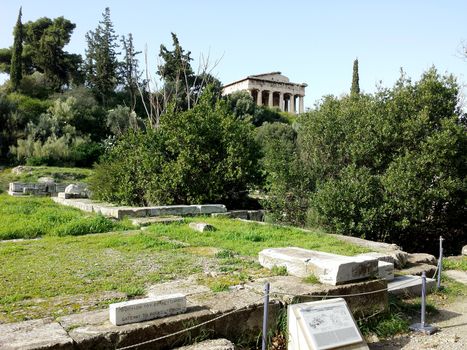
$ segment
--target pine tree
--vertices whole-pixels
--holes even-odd
[[[353,70],[352,83],[350,93],[351,96],[358,96],[360,93],[359,80],[358,63],[358,59],[355,59],[353,65]]]
[[[130,32],[127,39],[125,36],[122,36],[121,41],[123,48],[124,53],[124,57],[123,61],[121,65],[121,75],[124,81],[125,87],[129,95],[130,101],[130,107],[132,111],[135,109],[137,97],[138,86],[138,82],[141,76],[138,65],[139,65],[138,59],[135,57],[142,52],[140,51],[135,51],[133,41],[133,37]]]
[[[103,17],[95,31],[89,31],[86,35],[88,47],[86,51],[86,81],[89,86],[94,89],[102,104],[106,107],[108,99],[112,96],[119,81],[118,69],[119,65],[117,58],[118,53],[116,51],[118,45],[116,42],[117,38],[110,17],[110,9],[107,7],[102,15]]]
[[[22,6],[20,8],[17,21],[14,30],[14,42],[13,46],[11,62],[10,71],[10,82],[11,80],[13,90],[16,91],[19,87],[20,83],[22,79],[22,62],[23,40],[24,35],[23,30],[23,25],[21,21],[22,13]]]

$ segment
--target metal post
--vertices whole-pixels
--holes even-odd
[[[425,327],[425,322],[426,302],[426,273],[427,272],[423,271],[422,276],[422,286],[421,305],[421,326],[424,327]]]
[[[269,282],[266,282],[264,288],[264,293],[265,291],[264,298],[264,307],[263,322],[262,343],[262,350],[266,350],[267,348],[267,340],[268,320],[268,316],[269,298],[269,294],[270,286]]]
[[[426,310],[426,274],[424,271],[422,274],[422,280],[421,303],[421,321],[420,323],[416,323],[410,326],[409,328],[413,331],[420,332],[425,334],[430,335],[437,331],[437,327],[426,324],[426,320],[425,316]]]
[[[437,285],[437,289],[440,289],[441,287],[441,276],[442,268],[443,250],[443,243],[442,245],[443,240],[442,236],[440,236],[439,241],[439,253],[438,266]]]

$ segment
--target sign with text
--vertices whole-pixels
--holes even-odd
[[[305,349],[322,350],[333,349],[355,344],[362,343],[362,349],[367,348],[363,338],[356,324],[344,299],[343,298],[298,304],[289,306],[289,349]]]
[[[115,325],[120,325],[145,321],[172,315],[183,313],[186,311],[186,297],[182,294],[171,294],[161,296],[134,300],[120,303],[110,304],[109,309],[109,318],[111,323]]]

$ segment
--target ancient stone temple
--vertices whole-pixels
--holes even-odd
[[[304,113],[304,105],[305,87],[308,85],[304,83],[291,83],[287,77],[278,72],[272,72],[258,75],[251,75],[243,79],[228,84],[223,87],[223,95],[227,95],[237,91],[244,90],[250,93],[257,105],[265,105],[271,107],[278,107],[280,110],[291,113]]]

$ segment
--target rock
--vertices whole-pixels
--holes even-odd
[[[175,350],[235,350],[235,346],[233,343],[226,339],[217,339],[213,340],[208,340],[200,342],[195,344],[174,349]]]
[[[374,258],[360,257],[350,257],[316,251],[293,247],[285,248],[271,248],[262,250],[259,254],[259,261],[262,266],[270,269],[276,266],[282,266],[286,267],[289,274],[299,277],[307,277],[314,274],[322,283],[334,285],[346,283],[352,281],[365,279],[377,275],[378,271],[378,260]]]
[[[24,173],[29,172],[31,171],[31,167],[25,166],[17,166],[12,169],[12,173],[16,175],[19,175]]]
[[[467,245],[463,246],[461,253],[463,256],[467,256]]]
[[[69,184],[65,189],[64,193],[71,195],[69,198],[88,198],[89,196],[89,190],[87,189],[87,185],[83,184]]]
[[[394,266],[399,269],[403,268],[407,263],[408,257],[409,254],[407,252],[400,250],[396,250],[392,251],[389,251],[386,253],[394,258]]]
[[[55,182],[55,180],[51,177],[41,177],[38,179],[38,183],[50,184],[54,184]]]
[[[215,227],[209,224],[200,222],[193,222],[189,224],[189,227],[196,231],[202,232],[211,231],[215,231]]]
[[[407,264],[422,264],[437,265],[437,259],[432,255],[424,253],[411,253],[413,254],[408,254]]]
[[[388,283],[388,292],[394,295],[403,295],[420,296],[422,288],[422,280],[419,276],[407,275],[394,277],[394,280]],[[434,279],[430,278],[426,278],[426,290],[428,294],[434,289],[436,284]]]
[[[384,280],[390,281],[394,279],[394,265],[395,264],[384,261],[378,261],[378,272],[377,277],[381,279],[386,279]]]
[[[431,278],[433,278],[436,270],[436,266],[425,264],[410,264],[410,265],[402,270],[404,274],[412,275],[421,276],[424,271],[426,273],[426,277]]]
[[[58,322],[54,322],[50,319],[37,319],[39,320],[34,320],[16,323],[0,324],[0,349],[5,350],[15,350],[50,349],[73,350],[73,340],[62,327]]]
[[[452,270],[448,270],[443,272],[449,277],[459,282],[467,285],[467,273],[466,271]]]
[[[131,223],[135,226],[143,227],[148,226],[152,224],[168,224],[176,222],[183,222],[184,220],[182,217],[174,216],[170,217],[139,217],[130,219]]]

